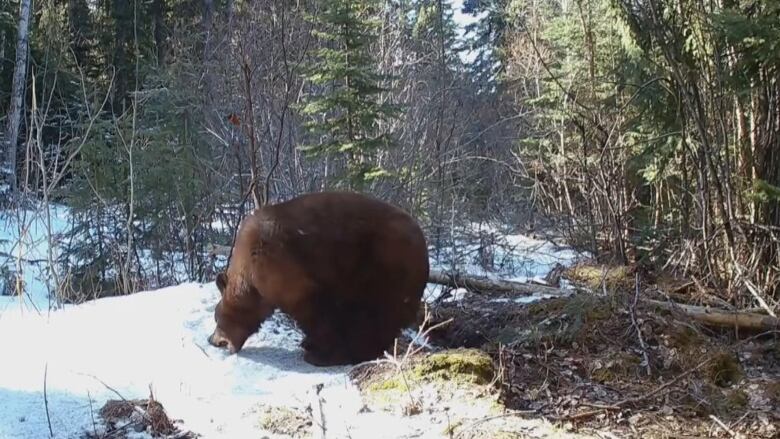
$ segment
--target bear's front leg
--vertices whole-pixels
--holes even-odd
[[[302,341],[301,346],[304,350],[304,361],[316,366],[331,366],[349,364],[349,359],[346,352],[343,340],[334,329],[332,325],[327,324],[326,322],[320,321],[307,331],[304,331],[306,335]]]

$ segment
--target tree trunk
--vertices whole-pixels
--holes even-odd
[[[68,27],[70,39],[70,43],[75,60],[78,66],[84,67],[89,64],[89,39],[92,35],[89,7],[86,0],[68,0]]]
[[[10,105],[5,133],[6,151],[3,158],[2,172],[5,183],[0,192],[6,191],[9,196],[17,191],[16,180],[17,142],[19,134],[19,126],[22,113],[27,71],[27,60],[29,41],[29,29],[31,17],[31,0],[21,0],[20,5],[15,67],[13,76]]]
[[[114,83],[113,110],[115,115],[121,115],[126,109],[126,100],[129,90],[131,66],[128,57],[128,46],[130,42],[130,37],[132,33],[133,19],[129,3],[125,0],[114,0],[112,14],[114,21],[114,42],[113,65],[116,71]]]
[[[167,32],[165,20],[165,14],[167,7],[165,0],[154,0],[152,6],[152,10],[154,18],[154,32],[155,48],[157,59],[157,64],[159,68],[165,65],[165,58],[167,50]]]
[[[213,110],[213,97],[215,80],[211,71],[212,43],[214,4],[214,0],[203,0],[202,26],[203,36],[203,61],[204,69],[203,73],[204,89],[204,111],[206,115]]]

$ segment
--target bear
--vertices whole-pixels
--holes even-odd
[[[353,364],[375,359],[390,347],[401,330],[416,321],[429,274],[428,248],[422,229],[414,218],[402,209],[373,197],[353,192],[317,192],[303,195],[285,202],[260,207],[244,218],[239,225],[227,269],[215,278],[221,296],[214,313],[216,328],[207,341],[214,346],[227,348],[231,354],[240,351],[248,337],[257,332],[265,320],[277,309],[291,317],[303,332],[304,361],[316,366],[331,366]]]

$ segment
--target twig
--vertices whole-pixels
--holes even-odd
[[[313,387],[313,400],[310,406],[311,410],[311,414],[315,431],[314,435],[315,439],[325,439],[327,430],[326,427],[326,423],[323,409],[322,398],[320,394],[324,386],[321,382]]]
[[[712,361],[714,357],[709,357],[694,367],[682,373],[670,381],[647,393],[638,397],[632,398],[618,402],[615,406],[622,407],[639,402],[653,397],[654,396],[670,387],[689,375],[699,370]]]
[[[726,432],[732,437],[737,437],[737,434],[726,425],[714,415],[710,414],[709,417],[711,419],[716,423]]]
[[[572,421],[579,420],[590,417],[598,415],[602,413],[608,409],[597,409],[593,410],[574,414],[570,414],[565,416],[553,418],[556,420],[559,421],[567,420]]]
[[[90,410],[90,415],[92,423],[94,436],[97,437],[97,428],[94,413],[93,401],[89,392],[90,391],[87,392]]]
[[[197,348],[198,346],[198,348],[207,358],[211,359],[211,358],[206,351],[200,344],[196,343],[194,343]]]
[[[145,410],[137,404],[127,399],[120,393],[115,389],[96,376],[88,374],[83,374],[94,379],[100,383],[107,389],[115,394],[123,401],[131,405],[134,409],[137,412],[147,420],[151,420],[151,418],[146,410]]]
[[[50,439],[54,437],[53,432],[50,415],[48,402],[47,389],[47,381],[48,363],[45,364],[44,377],[43,390],[45,410],[46,414],[47,422],[50,435]]]
[[[709,357],[693,368],[689,369],[663,385],[645,394],[638,397],[623,400],[611,406],[600,406],[598,409],[554,418],[559,421],[564,420],[579,420],[597,415],[608,410],[619,410],[627,406],[653,397],[675,384],[685,377],[697,371],[712,361],[713,357]]]
[[[452,318],[426,328],[430,320],[430,314],[427,306],[425,306],[423,322],[419,326],[416,334],[408,344],[403,355],[399,358],[397,338],[395,342],[392,354],[387,352],[384,353],[384,358],[365,362],[357,364],[352,368],[354,369],[364,364],[381,364],[385,363],[393,366],[401,377],[407,390],[407,394],[409,398],[410,402],[409,408],[419,408],[421,405],[412,394],[412,387],[405,372],[405,366],[408,362],[409,358],[420,352],[424,347],[423,341],[418,344],[418,340],[426,340],[432,331],[452,322]]]
[[[652,375],[651,365],[650,364],[647,346],[643,338],[641,329],[638,324],[636,317],[636,309],[638,301],[640,289],[640,280],[639,273],[635,273],[635,293],[633,301],[630,307],[630,312],[632,323],[636,331],[639,342],[642,350],[643,360],[645,364],[648,377]]]

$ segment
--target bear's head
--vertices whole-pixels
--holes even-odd
[[[264,301],[254,288],[239,276],[230,276],[226,273],[220,273],[216,279],[216,284],[221,294],[221,298],[215,309],[215,315],[216,328],[207,341],[212,345],[218,347],[226,347],[231,354],[239,352],[248,338],[258,330],[265,319],[273,312],[273,308]]]

